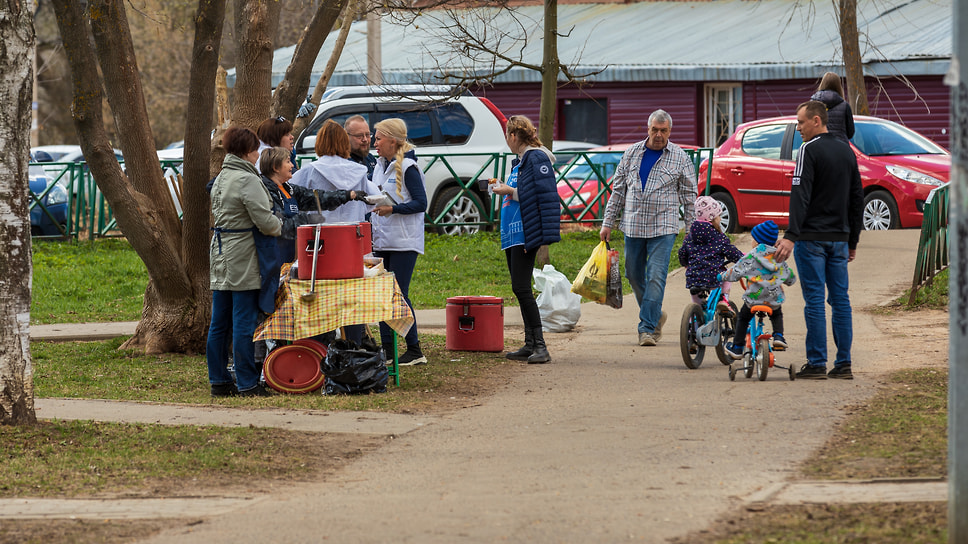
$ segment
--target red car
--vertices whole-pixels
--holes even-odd
[[[851,141],[857,160],[865,193],[863,225],[866,230],[921,227],[925,200],[932,189],[949,181],[951,158],[949,152],[917,133],[894,122],[874,117],[854,116],[855,134]],[[754,121],[740,125],[732,136],[718,148],[713,155],[711,179],[711,194],[723,207],[723,222],[729,232],[735,232],[739,226],[749,228],[772,218],[782,229],[788,225],[789,201],[791,181],[802,139],[796,128],[796,116],[789,116]],[[705,193],[708,163],[704,162],[699,169],[699,194]]]

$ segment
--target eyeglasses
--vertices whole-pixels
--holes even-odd
[[[362,133],[348,133],[349,137],[355,138],[361,140],[369,139],[370,137],[370,133],[368,132],[364,132]]]
[[[286,122],[286,118],[282,116],[278,116],[274,119],[277,123],[281,123]]]

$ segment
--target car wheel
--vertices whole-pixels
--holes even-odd
[[[732,233],[736,232],[738,224],[738,218],[734,201],[732,197],[726,192],[714,192],[710,196],[719,202],[722,208],[721,221],[721,225],[725,227],[725,232]]]
[[[863,226],[865,230],[882,230],[895,229],[899,227],[899,222],[897,205],[893,198],[888,192],[879,190],[870,192],[864,199],[863,216]]]
[[[439,222],[444,223],[478,223],[483,221],[484,213],[484,208],[477,196],[471,192],[462,192],[453,205],[447,208],[449,202],[460,193],[460,187],[448,187],[440,192],[431,209],[431,218],[437,218],[446,208],[446,212]],[[438,227],[435,230],[440,234],[456,235],[478,233],[481,229],[481,225],[451,225]]]

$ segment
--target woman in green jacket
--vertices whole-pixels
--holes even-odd
[[[255,165],[259,157],[259,140],[255,133],[245,128],[232,126],[225,133],[221,141],[227,152],[222,169],[212,185],[211,196],[214,235],[210,245],[210,287],[212,291],[212,315],[206,351],[212,396],[270,396],[269,392],[259,385],[260,371],[254,360],[253,336],[259,310],[259,298],[262,281],[259,252],[266,248],[273,252],[277,244],[273,238],[281,233],[282,221],[272,214],[272,202]],[[227,369],[229,348],[227,338],[230,328],[237,385]],[[274,259],[274,254],[260,257]]]

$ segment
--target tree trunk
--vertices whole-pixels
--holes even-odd
[[[5,157],[0,162],[0,206],[4,211],[0,215],[0,283],[0,394],[0,424],[26,425],[36,423],[33,395],[32,366],[29,348],[30,280],[32,274],[30,229],[28,203],[24,196],[29,194],[28,170],[29,154],[29,138],[32,115],[33,61],[35,50],[32,2],[2,2],[0,6],[0,70],[4,77],[0,79],[0,156]]]
[[[326,66],[315,86],[310,99],[311,103],[318,106],[331,78],[343,50],[351,25],[356,13],[357,3],[352,0],[349,0],[349,4],[345,10],[345,14],[339,34]],[[298,136],[306,127],[312,119],[311,115],[306,117],[296,118],[294,121],[293,134]],[[292,62],[287,73],[292,69]],[[311,66],[309,66],[307,72],[311,70]]]
[[[232,118],[234,124],[254,129],[269,117],[271,98],[271,73],[273,49],[272,37],[275,33],[279,21],[280,2],[273,0],[238,0],[236,15],[236,32],[239,42],[239,59],[236,69],[235,100]]]
[[[864,79],[862,60],[860,52],[856,16],[857,4],[856,0],[839,0],[840,31],[846,77],[846,94],[844,98],[848,100],[854,114],[869,115],[869,107]]]
[[[556,108],[557,79],[560,69],[560,64],[557,47],[558,26],[557,21],[557,0],[544,0],[544,40],[542,70],[541,103],[538,124],[538,135],[543,144],[551,149],[553,139]]]
[[[295,47],[292,58],[282,82],[277,86],[273,95],[272,114],[284,116],[288,119],[294,119],[299,107],[308,94],[312,68],[323,44],[350,0],[323,0],[299,41]]]
[[[184,179],[182,206],[183,210],[183,228],[182,249],[186,271],[193,285],[193,291],[200,294],[208,292],[210,223],[210,201],[206,185],[211,177],[210,162],[211,132],[213,121],[213,111],[216,98],[216,80],[225,12],[225,0],[200,0],[198,11],[194,20],[196,25],[193,47],[185,131],[185,149],[183,169]],[[204,321],[208,320],[210,304],[208,296],[199,296],[199,303],[204,309]]]
[[[97,15],[90,21],[101,57],[100,68],[112,88],[108,96],[122,138],[121,148],[132,157],[126,161],[126,169],[135,179],[130,181],[118,164],[106,135],[102,118],[102,88],[87,28],[88,20],[79,3],[68,0],[53,1],[64,46],[70,60],[73,88],[72,115],[82,148],[94,178],[114,212],[120,227],[146,266],[149,278],[142,318],[135,334],[124,347],[144,347],[146,353],[178,352],[197,353],[204,349],[205,327],[198,324],[208,317],[207,290],[199,291],[199,282],[189,278],[180,250],[181,234],[174,208],[171,204],[152,144],[147,148],[134,140],[147,139],[152,142],[138,77],[137,66],[127,30],[127,22],[122,3],[101,0],[88,3],[90,12]]]

